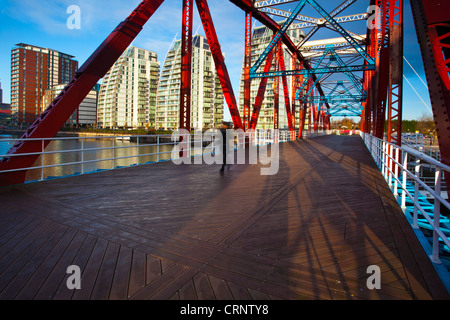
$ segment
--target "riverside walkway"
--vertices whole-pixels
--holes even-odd
[[[366,148],[360,136],[324,136],[311,139],[280,144],[280,168],[278,174],[271,176],[260,175],[260,165],[233,165],[220,176],[218,165],[176,165],[171,162],[158,163],[36,183],[0,188],[0,299],[94,299],[153,299],[157,300],[180,299],[198,300],[232,299],[238,300],[289,299],[449,299],[448,294]],[[81,290],[68,290],[66,283],[68,278],[67,269],[71,264],[81,268]],[[367,267],[377,265],[381,271],[381,288],[369,290]]]

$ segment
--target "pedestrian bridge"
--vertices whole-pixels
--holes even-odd
[[[361,137],[333,135],[280,143],[280,165],[277,175],[260,175],[261,165],[231,165],[223,175],[219,174],[220,165],[176,165],[169,161],[40,182],[0,188],[1,215],[0,220],[0,299],[196,299],[202,300],[225,299],[445,299],[449,298],[444,279],[426,251]],[[71,265],[79,266],[81,271],[81,290],[69,290],[67,286],[67,268]],[[380,282],[379,289],[373,287],[378,278]],[[373,273],[373,265],[381,272]]]

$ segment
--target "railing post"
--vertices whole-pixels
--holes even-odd
[[[415,182],[414,201],[413,221],[413,228],[415,229],[419,229],[418,222],[417,224],[418,216],[418,207],[419,187],[419,182],[418,182],[420,174],[420,158],[416,157],[415,164]]]
[[[160,137],[158,134],[157,139],[157,162],[161,161],[160,160]]]
[[[398,197],[398,181],[399,177],[398,172],[399,154],[400,149],[396,147],[395,150],[395,162],[394,179],[394,194],[397,199]]]
[[[140,163],[140,159],[139,155],[140,151],[140,136],[137,136],[137,154],[136,152],[137,158],[137,165],[141,164]]]
[[[112,152],[112,169],[115,169],[115,139],[117,138],[113,137],[113,141],[112,146],[113,147]]]
[[[432,242],[433,247],[432,254],[430,257],[433,263],[441,264],[441,260],[439,258],[439,235],[436,231],[439,229],[440,219],[440,201],[436,196],[440,196],[441,192],[441,183],[442,169],[437,166],[435,176],[435,194],[436,194],[434,201],[434,206],[433,229],[433,244]]]
[[[406,209],[406,195],[407,177],[407,173],[408,157],[408,153],[404,152],[403,153],[403,168],[402,183],[403,187],[402,194],[402,200],[401,205],[402,209]]]
[[[387,143],[388,152],[387,155],[387,160],[388,158],[387,165],[388,163],[387,170],[387,176],[389,187],[392,191],[392,181],[393,175],[392,170],[393,172],[393,165],[392,167],[393,161],[393,145]]]
[[[386,143],[383,139],[382,144],[382,149],[381,153],[382,157],[381,156],[382,170],[382,174],[385,180],[387,180],[386,169],[387,149],[386,151],[387,145]]]
[[[84,140],[82,137],[81,142],[81,174],[83,175],[85,173],[84,166]]]
[[[44,168],[45,160],[44,162],[45,158],[44,160],[45,154],[44,155],[45,145],[45,139],[42,139],[42,145],[41,162],[41,180],[44,180]]]

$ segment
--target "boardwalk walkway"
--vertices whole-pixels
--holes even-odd
[[[261,176],[259,165],[234,165],[221,176],[217,165],[175,165],[170,162],[154,164],[0,189],[0,299],[202,299],[259,299],[448,299],[447,293],[359,137],[330,136],[280,144],[280,170],[276,176]],[[68,265],[78,265],[82,271],[81,290],[69,290],[66,285]],[[369,290],[366,286],[368,265],[378,265],[381,269],[381,290]]]

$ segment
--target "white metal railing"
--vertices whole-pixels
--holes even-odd
[[[367,133],[360,133],[366,145],[394,195],[410,221],[414,229],[424,229],[432,231],[431,252],[430,258],[433,263],[442,264],[440,257],[443,251],[449,252],[450,248],[450,223],[448,218],[441,214],[441,204],[450,210],[450,203],[442,196],[441,192],[446,190],[442,188],[443,173],[450,172],[450,167],[424,154],[413,148],[406,146],[399,147],[399,146],[377,138]],[[434,185],[430,185],[429,181],[425,182],[419,175],[420,167],[426,164],[434,174]],[[426,191],[430,198],[426,199],[420,191]]]
[[[60,137],[48,139],[27,139],[27,141],[36,141],[40,146],[36,152],[24,154],[0,154],[0,158],[11,157],[38,156],[36,162],[30,167],[0,171],[0,173],[19,171],[30,171],[27,175],[27,181],[41,181],[50,178],[77,175],[131,166],[172,160],[171,155],[175,145],[179,144],[179,141],[172,141],[172,134],[164,135],[105,136],[77,137]],[[286,130],[279,130],[277,137],[274,130],[257,130],[244,133],[248,138],[250,134],[256,145],[264,145],[276,142],[285,142],[297,139],[298,132],[290,132]],[[190,134],[190,145],[186,154],[193,156],[211,152],[213,147],[213,137],[206,134],[199,134]],[[0,139],[0,142],[12,145],[21,139],[8,139]],[[327,131],[320,131],[308,137],[313,137],[331,133]],[[210,149],[203,146],[210,141]]]

